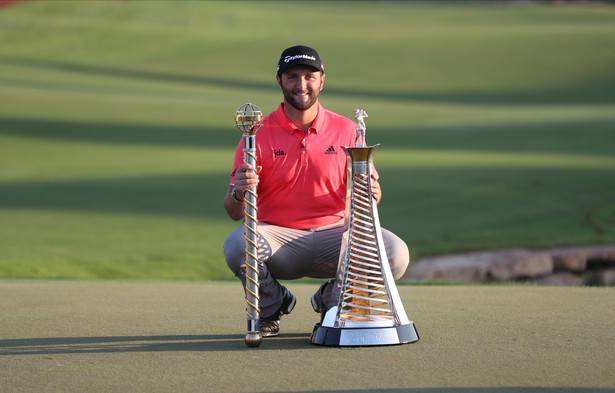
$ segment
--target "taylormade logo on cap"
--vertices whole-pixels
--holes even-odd
[[[316,58],[312,56],[306,55],[298,55],[294,56],[286,56],[284,60],[285,64],[289,62],[300,58],[307,59],[314,61],[316,61]]]

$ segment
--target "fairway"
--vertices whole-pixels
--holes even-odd
[[[238,283],[178,282],[29,281],[0,280],[0,384],[2,392],[129,392],[403,392],[464,393],[477,392],[514,393],[523,392],[615,392],[615,375],[612,370],[615,359],[615,291],[607,288],[552,288],[523,286],[399,286],[400,294],[409,317],[416,324],[421,340],[414,344],[381,347],[337,348],[314,346],[309,343],[310,332],[318,319],[308,302],[317,285],[288,284],[299,300],[294,312],[282,319],[281,336],[264,340],[259,348],[245,347],[245,306]]]
[[[381,145],[374,156],[384,195],[378,210],[382,226],[399,235],[409,245],[412,258],[451,252],[519,247],[534,248],[615,243],[615,6],[564,5],[559,6],[435,5],[410,2],[333,2],[63,1],[27,1],[0,9],[0,277],[23,278],[233,280],[220,251],[225,236],[238,225],[227,218],[222,207],[233,156],[241,134],[233,127],[234,110],[249,100],[268,113],[282,100],[274,78],[277,60],[283,48],[300,43],[316,47],[325,63],[327,77],[321,100],[325,107],[350,118],[355,107],[367,110],[367,143]],[[298,15],[309,28],[297,28]]]

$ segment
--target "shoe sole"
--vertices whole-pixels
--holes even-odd
[[[279,330],[278,332],[270,333],[265,333],[261,332],[262,337],[265,338],[271,337],[275,337],[279,335]]]
[[[297,301],[296,297],[293,295],[292,294],[292,299],[289,305],[285,308],[281,310],[282,314],[286,315],[291,313],[295,306]]]
[[[311,302],[311,306],[312,306],[314,311],[316,312],[320,312],[321,310],[321,305],[319,304],[318,303],[315,297],[317,295],[313,295],[310,300]]]

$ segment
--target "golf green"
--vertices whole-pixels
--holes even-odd
[[[309,341],[311,331],[318,318],[309,305],[309,298],[318,284],[288,283],[288,287],[298,296],[298,304],[292,314],[282,319],[280,336],[264,340],[260,348],[249,348],[244,344],[245,326],[244,300],[239,282],[61,281],[0,280],[0,384],[2,392],[68,392],[75,391],[154,392],[158,391],[305,392],[327,391],[348,392],[404,391],[417,392],[615,392],[615,376],[612,369],[615,358],[615,290],[611,288],[508,286],[398,286],[408,316],[416,323],[421,340],[414,344],[379,347],[340,348],[313,346]]]

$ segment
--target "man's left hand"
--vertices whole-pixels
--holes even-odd
[[[372,176],[371,189],[372,195],[378,205],[382,197],[382,192],[381,187],[377,179],[373,174]]]

